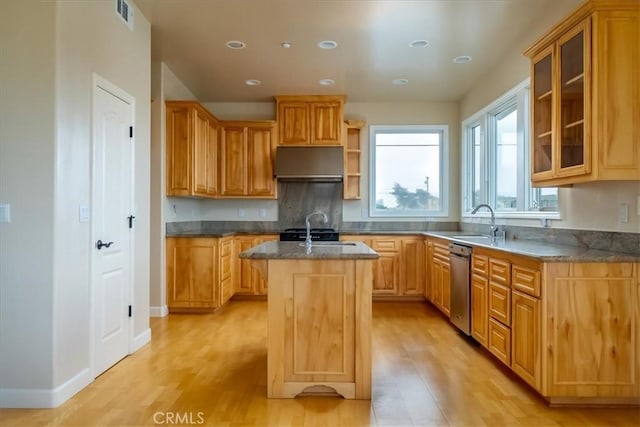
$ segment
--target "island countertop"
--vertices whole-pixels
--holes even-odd
[[[364,259],[376,259],[380,257],[375,251],[365,244],[361,242],[316,242],[308,249],[303,242],[268,241],[239,254],[240,258],[251,259]]]

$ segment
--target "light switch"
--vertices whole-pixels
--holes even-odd
[[[84,223],[89,222],[90,218],[90,211],[89,206],[85,205],[80,205],[79,208],[79,221],[80,223]]]
[[[6,203],[1,203],[0,206],[0,223],[10,223],[10,204]]]

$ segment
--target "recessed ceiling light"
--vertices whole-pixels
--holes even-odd
[[[246,43],[245,43],[241,41],[227,41],[226,44],[227,47],[233,49],[242,49],[246,47]]]
[[[335,81],[332,79],[321,79],[320,81],[319,79],[319,84],[325,86],[329,86],[335,84]]]
[[[283,48],[287,49],[292,47],[292,43],[285,41],[286,42],[282,42],[281,45]]]
[[[425,47],[430,43],[426,40],[414,40],[409,43],[410,48],[411,47],[415,47],[418,48],[423,47]]]
[[[472,59],[472,57],[467,55],[462,55],[464,56],[458,56],[453,59],[453,62],[456,63],[461,64],[470,62]]]
[[[396,79],[392,80],[392,84],[401,86],[406,85],[409,83],[408,79],[402,78],[398,78],[400,79]]]
[[[328,50],[330,49],[334,49],[338,46],[337,42],[330,40],[326,40],[318,43],[318,46],[319,48]]]
[[[249,86],[257,86],[261,84],[261,81],[256,79],[249,79],[245,81],[245,84]]]

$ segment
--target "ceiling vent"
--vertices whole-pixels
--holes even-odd
[[[125,0],[115,0],[116,4],[116,12],[120,18],[124,21],[131,31],[133,31],[133,9],[129,3]]]

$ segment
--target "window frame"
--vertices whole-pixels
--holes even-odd
[[[449,126],[446,124],[428,125],[369,125],[369,132],[369,216],[379,218],[440,218],[449,216],[449,185],[450,181],[449,176]],[[390,215],[381,210],[376,209],[376,136],[381,133],[418,133],[422,131],[425,133],[441,133],[439,156],[439,187],[440,209],[431,211],[414,212],[404,215],[396,213]]]
[[[560,219],[560,195],[558,191],[558,207],[555,211],[535,209],[535,204],[540,198],[541,189],[532,187],[530,177],[530,160],[531,146],[529,125],[530,117],[530,79],[526,79],[478,112],[463,121],[461,132],[462,139],[461,149],[462,153],[461,184],[461,218],[467,218],[472,217],[473,190],[474,178],[468,173],[474,169],[473,130],[476,126],[480,126],[480,188],[479,203],[489,203],[492,207],[496,206],[497,186],[490,183],[497,183],[497,145],[488,141],[495,141],[496,124],[496,117],[506,113],[513,105],[517,110],[517,158],[517,204],[515,210],[503,210],[495,211],[496,217],[507,218],[537,218]],[[479,212],[475,216],[484,216],[489,213]]]

